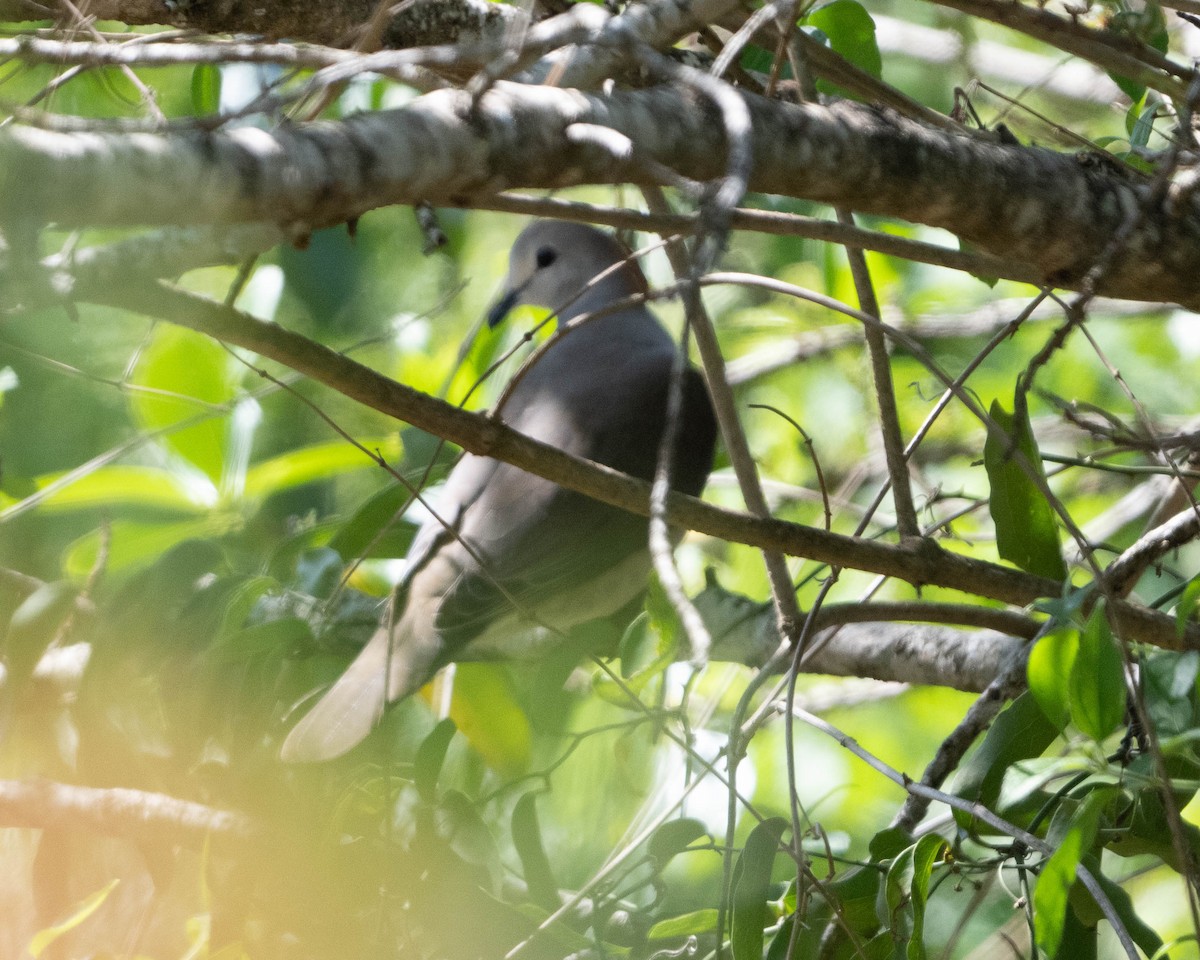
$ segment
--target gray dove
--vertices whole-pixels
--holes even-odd
[[[284,761],[320,761],[340,756],[365,738],[389,705],[414,693],[448,662],[501,656],[537,634],[545,642],[584,622],[613,614],[644,592],[651,569],[647,521],[496,460],[467,453],[452,470],[433,516],[422,525],[409,550],[405,576],[394,597],[394,617],[376,632],[352,664],[286,738],[281,754]],[[521,232],[512,249],[506,292],[487,316],[493,327],[516,305],[527,304],[557,309],[560,332],[572,319],[595,314],[553,342],[513,386],[496,412],[500,420],[517,431],[564,451],[650,481],[654,476],[677,345],[644,305],[647,281],[622,244],[591,226],[538,220]],[[672,467],[672,487],[691,496],[701,493],[713,464],[716,424],[707,390],[698,371],[685,368],[683,403]]]

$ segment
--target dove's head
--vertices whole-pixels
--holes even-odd
[[[583,312],[591,305],[607,304],[624,297],[646,293],[648,288],[643,274],[627,248],[611,236],[587,225],[558,221],[543,220],[534,222],[524,229],[515,242],[510,255],[510,266],[505,289],[487,315],[489,326],[496,326],[515,306],[527,304],[559,311],[561,319]]]

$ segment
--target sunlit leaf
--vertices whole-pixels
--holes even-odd
[[[1060,730],[1065,727],[1070,718],[1071,678],[1078,653],[1080,632],[1071,624],[1061,624],[1035,641],[1027,663],[1027,675],[1030,691],[1046,717]]]
[[[225,417],[213,413],[213,406],[226,405],[235,398],[235,387],[231,357],[221,346],[209,338],[172,324],[159,324],[141,354],[130,378],[134,384],[162,392],[133,391],[129,395],[130,408],[141,429],[158,430],[199,420],[164,434],[163,443],[206,474],[214,483],[219,482],[225,463],[228,424]]]
[[[103,888],[92,894],[80,903],[71,916],[61,922],[36,933],[30,942],[27,949],[34,959],[37,960],[48,947],[60,938],[77,928],[92,916],[104,903],[121,880],[115,878]]]
[[[882,77],[882,61],[876,37],[876,26],[872,17],[857,0],[835,0],[811,10],[801,21],[806,25],[817,28],[828,40],[830,47],[850,62],[875,78]]]
[[[989,431],[984,445],[984,462],[990,485],[989,508],[995,527],[999,554],[1026,571],[1056,580],[1064,580],[1066,575],[1054,513],[1038,486],[1014,454],[1021,453],[1031,471],[1044,482],[1045,478],[1038,449],[1027,415],[1018,418],[995,400],[990,407],[990,415],[1006,436],[1000,438]]]
[[[513,775],[524,773],[530,762],[531,732],[528,719],[515,698],[504,671],[489,664],[473,663],[460,663],[455,667],[454,689],[450,710],[450,716],[469,743],[491,767],[502,773]]]
[[[370,468],[379,469],[375,461],[353,445],[344,441],[336,441],[293,450],[250,467],[246,474],[245,493],[251,497],[265,497],[308,483],[329,479],[351,472]],[[394,462],[398,459],[402,451],[398,434],[383,438],[361,441],[368,450]]]
[[[1100,603],[1096,606],[1079,638],[1077,655],[1070,671],[1070,714],[1072,723],[1084,733],[1098,741],[1103,739],[1121,723],[1126,711],[1126,697],[1123,679],[1124,668],[1122,657],[1104,611],[1104,605]]]

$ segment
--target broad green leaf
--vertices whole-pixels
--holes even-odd
[[[1070,674],[1070,712],[1072,723],[1084,733],[1098,741],[1102,740],[1122,723],[1126,710],[1126,698],[1123,680],[1123,660],[1109,626],[1103,603],[1098,603],[1089,618],[1085,628],[1080,635],[1077,655]]]
[[[557,885],[544,847],[536,810],[536,792],[523,794],[514,807],[511,824],[513,843],[520,859],[529,899],[549,911],[554,911],[560,904]]]
[[[1063,562],[1054,512],[1023,465],[1018,463],[1014,453],[1021,453],[1031,469],[1044,482],[1045,476],[1037,446],[1027,415],[1019,419],[1003,407],[999,400],[993,400],[989,413],[1006,437],[997,437],[989,430],[985,443],[984,462],[990,485],[989,508],[995,527],[998,551],[1001,556],[1028,572],[1060,581],[1066,579],[1066,568]]]
[[[126,572],[152,564],[167,551],[187,540],[217,538],[236,528],[238,520],[234,517],[220,513],[197,519],[161,524],[129,521],[115,521],[109,525],[109,543],[105,556],[105,569],[107,574]],[[99,531],[93,531],[76,540],[68,549],[63,559],[63,571],[69,578],[84,579],[94,567],[101,548],[102,538]]]
[[[1080,632],[1071,624],[1061,624],[1035,641],[1027,663],[1027,677],[1030,691],[1047,719],[1061,731],[1070,720],[1071,679],[1079,648]]]
[[[227,405],[236,395],[230,355],[213,340],[178,326],[164,323],[157,325],[130,378],[134,384],[163,392],[158,394],[135,390],[128,395],[134,419],[142,429],[157,430],[182,424],[206,414],[200,421],[165,434],[163,442],[176,453],[201,470],[216,484],[220,481],[225,461],[228,424],[225,417],[212,415],[212,405]]]
[[[764,944],[764,931],[769,914],[767,898],[772,870],[780,839],[788,825],[784,819],[776,817],[763,821],[755,826],[748,838],[735,866],[732,901],[731,941],[733,960],[761,960]]]
[[[368,468],[378,469],[377,464],[358,448],[344,441],[335,441],[290,451],[253,466],[247,471],[245,492],[248,497],[266,497],[304,484],[327,479]],[[384,438],[362,441],[365,448],[378,453],[390,462],[398,460],[402,452],[399,436],[394,434]]]
[[[503,668],[485,663],[458,663],[455,669],[454,687],[450,710],[450,716],[472,747],[494,770],[507,775],[520,775],[528,769],[532,737],[529,720],[516,700]]]
[[[1094,846],[1104,805],[1110,799],[1105,793],[1095,792],[1073,810],[1065,803],[1061,809],[1070,815],[1070,825],[1055,851],[1042,868],[1038,876],[1033,897],[1036,937],[1039,948],[1048,956],[1055,957],[1062,942],[1071,889],[1076,881],[1076,872],[1082,856]]]
[[[197,116],[215,115],[220,111],[221,71],[219,66],[211,64],[200,64],[193,69],[191,80],[191,93],[193,110]]]
[[[54,488],[66,475],[54,474],[36,478],[38,490],[53,488],[40,502],[40,508],[55,510],[102,508],[107,512],[123,506],[146,510],[160,509],[192,514],[210,509],[215,501],[215,488],[188,482],[176,472],[148,466],[108,465],[84,474],[60,487]]]
[[[449,745],[457,729],[453,719],[447,718],[439,722],[420,744],[413,765],[413,781],[422,799],[430,803],[436,800],[437,792],[436,787]]]
[[[1200,651],[1179,652],[1149,649],[1141,652],[1138,659],[1147,713],[1160,740],[1185,733],[1195,725],[1197,710],[1196,683],[1200,668]]]
[[[709,908],[688,913],[657,922],[651,928],[647,935],[649,940],[664,940],[704,935],[716,931],[718,910]]]
[[[962,798],[977,802],[993,810],[999,796],[1005,773],[1017,762],[1042,755],[1059,733],[1059,728],[1049,721],[1034,696],[1028,692],[1021,695],[1000,713],[989,729],[980,747],[960,770],[954,781],[953,792]],[[954,815],[961,827],[972,829],[972,817],[957,810]]]
[[[404,557],[411,543],[416,528],[413,523],[397,515],[412,500],[409,491],[398,482],[388,485],[365,502],[331,539],[329,545],[346,561],[362,557]]]
[[[1114,909],[1116,914],[1134,942],[1147,957],[1168,960],[1160,951],[1163,945],[1161,938],[1140,916],[1130,894],[1125,888],[1102,873],[1097,857],[1086,853],[1082,861],[1096,879],[1102,891]],[[1104,914],[1091,896],[1080,884],[1072,889],[1071,902],[1075,912],[1085,922],[1094,925],[1099,924],[1104,918]],[[1074,955],[1064,955],[1062,960],[1075,960]]]
[[[73,914],[64,921],[39,931],[31,940],[27,949],[34,959],[37,960],[48,947],[60,938],[80,926],[99,909],[120,881],[119,878],[113,880],[102,889],[92,894],[80,903]]]
[[[647,842],[647,853],[656,863],[656,869],[661,871],[673,857],[683,852],[696,840],[708,836],[706,826],[700,821],[688,817],[665,822],[654,833]]]
[[[907,945],[905,952],[906,960],[925,960],[923,928],[930,877],[935,866],[942,858],[948,844],[938,835],[926,835],[896,857],[888,871],[885,887],[893,937],[899,937],[902,930],[906,931]],[[902,924],[899,912],[902,908],[911,912],[911,919]]]
[[[831,48],[860,69],[878,79],[882,77],[882,60],[876,37],[876,25],[869,13],[857,0],[834,0],[809,12],[803,19],[802,23],[820,30],[828,40]]]

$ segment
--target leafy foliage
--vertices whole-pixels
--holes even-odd
[[[16,826],[2,851],[0,955],[257,958],[286,956],[882,958],[966,957],[1004,939],[1049,957],[1196,956],[1200,665],[1193,635],[1200,555],[1190,540],[1142,565],[1128,587],[1137,602],[1175,616],[1177,650],[1130,641],[1096,577],[1156,523],[1155,501],[1194,455],[1186,426],[1200,406],[1193,316],[1100,301],[1015,322],[1035,290],[868,252],[866,261],[887,322],[908,332],[889,356],[903,440],[929,425],[909,458],[923,533],[948,551],[1059,581],[1062,593],[1024,611],[1038,631],[1023,667],[1029,689],[1001,711],[945,789],[955,816],[896,823],[908,781],[915,781],[976,702],[964,691],[798,676],[794,700],[844,731],[837,742],[788,713],[785,689],[758,667],[776,651],[778,619],[759,551],[713,538],[689,537],[677,551],[681,576],[728,661],[690,666],[684,622],[656,582],[639,612],[581,629],[536,663],[458,663],[418,696],[389,712],[368,742],[329,766],[284,767],[277,748],[296,718],[374,631],[423,511],[412,490],[435,496],[455,451],[262,359],[173,324],[110,308],[46,306],[10,292],[0,336],[0,729],[6,777],[144,792],[142,818],[70,809],[25,818],[0,787],[1,823]],[[419,257],[425,238],[409,212],[391,209],[241,265],[199,266],[177,279],[181,287],[307,335],[415,388],[479,410],[494,402],[524,354],[528,321],[492,335],[477,328],[520,223],[496,213],[437,211],[447,246]],[[874,385],[856,327],[805,300],[727,285],[706,292],[756,464],[778,518],[869,541],[894,539]],[[1021,52],[1047,68],[1046,78],[990,76],[970,94],[972,108],[1020,142],[1085,137],[1111,162],[1153,171],[1187,106],[1109,69],[1123,94],[1067,95],[1056,83],[1059,50],[948,8],[840,0],[798,10],[794,27],[854,69],[816,89],[861,99],[864,75],[936,111],[950,111],[970,53]],[[216,124],[262,95],[288,99],[313,74],[217,63],[136,70],[29,62],[0,80],[5,103],[35,102],[72,121],[144,117],[146,83],[164,117]],[[977,630],[1000,601],[923,584],[915,551],[910,582],[797,558],[790,569],[802,608],[888,602],[895,620],[941,623],[948,603],[970,606],[956,623]],[[832,244],[749,231],[732,236],[725,261],[857,305],[860,301],[844,252]],[[1088,14],[1127,50],[1183,55],[1192,24],[1151,3],[1142,11],[1109,4]],[[324,120],[404,102],[415,90],[370,73],[326,90]],[[1,224],[8,238],[47,251],[105,246],[112,234]],[[964,45],[960,64],[902,44],[901,26],[942,31]],[[762,34],[735,61],[748,76],[795,73]],[[183,829],[205,809],[245,813],[256,830]],[[739,509],[734,473],[722,458],[706,499]],[[816,205],[780,197],[747,198],[782,215],[827,215]],[[933,230],[861,217],[861,227],[926,241]],[[628,191],[585,186],[570,200],[632,205]],[[674,281],[658,249],[642,258],[653,287]],[[933,416],[945,385],[926,360],[966,382]],[[668,327],[682,329],[680,304],[655,301]],[[893,659],[930,635],[914,628]]]

